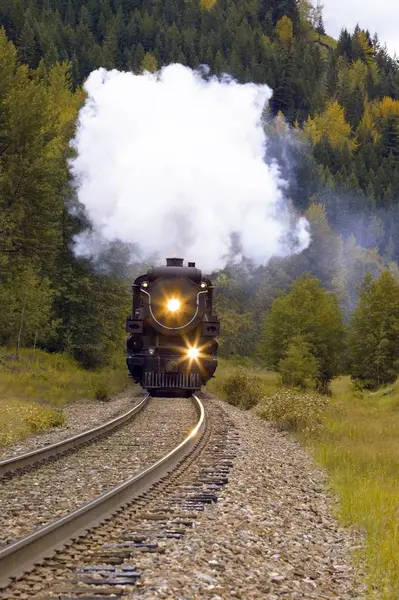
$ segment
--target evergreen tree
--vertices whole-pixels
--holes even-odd
[[[19,56],[21,61],[29,65],[30,67],[35,68],[39,62],[37,61],[38,55],[38,51],[34,29],[28,21],[25,22],[18,40]]]

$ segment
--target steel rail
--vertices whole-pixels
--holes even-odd
[[[111,431],[133,418],[146,404],[150,394],[146,394],[139,404],[125,413],[97,427],[87,430],[61,441],[18,456],[0,461],[0,476],[5,474],[14,472],[25,467],[31,466],[44,460],[50,458],[86,443],[102,435]]]
[[[81,536],[91,528],[110,516],[122,506],[140,496],[151,488],[153,484],[162,479],[176,467],[192,451],[199,441],[205,429],[205,413],[203,405],[199,398],[193,394],[193,398],[199,416],[197,424],[187,437],[177,446],[162,458],[149,467],[107,491],[94,500],[85,504],[66,515],[44,526],[0,551],[0,589],[6,587],[12,578],[18,578],[25,572],[31,569],[45,558],[50,556],[57,550],[62,548],[70,540]]]

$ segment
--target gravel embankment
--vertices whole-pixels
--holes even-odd
[[[46,464],[35,470],[8,481],[2,481],[0,488],[0,547],[9,543],[42,525],[72,510],[81,504],[94,498],[110,487],[119,483],[139,470],[151,464],[181,441],[197,421],[196,411],[190,399],[154,399],[149,400],[147,407],[131,422],[108,436],[52,463]]]
[[[108,402],[104,402],[91,400],[74,402],[65,406],[62,410],[65,417],[65,424],[61,427],[42,433],[32,435],[20,442],[16,444],[0,448],[0,460],[2,460],[41,448],[42,446],[56,443],[83,431],[98,426],[127,411],[135,406],[143,395],[141,388],[132,386],[124,392],[118,395]]]
[[[225,409],[234,421],[240,436],[240,446],[230,478],[217,503],[198,516],[194,530],[189,530],[181,541],[168,540],[165,553],[138,556],[135,564],[143,576],[130,598],[196,600],[207,598],[214,600],[274,600],[285,598],[291,600],[315,599],[320,600],[334,599],[345,600],[366,598],[366,592],[351,564],[353,552],[361,542],[354,533],[339,526],[333,515],[334,501],[325,491],[326,477],[301,446],[288,435],[279,432],[253,415],[224,404]]]

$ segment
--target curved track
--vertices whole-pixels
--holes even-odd
[[[169,473],[195,448],[205,429],[205,413],[203,405],[197,396],[193,396],[198,415],[198,420],[192,431],[180,444],[151,466],[104,493],[96,499],[87,503],[59,519],[42,527],[33,533],[21,539],[0,551],[0,587],[4,589],[9,583],[11,578],[18,577],[58,549],[64,546],[71,538],[75,538],[110,516],[122,506],[140,496]],[[147,396],[139,406],[146,402]]]
[[[150,394],[146,394],[139,404],[125,413],[99,426],[83,432],[51,445],[46,446],[37,450],[0,461],[0,477],[4,475],[8,475],[25,468],[33,466],[47,459],[55,457],[89,442],[117,428],[132,419],[146,404]]]

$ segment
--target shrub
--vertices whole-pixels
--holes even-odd
[[[101,401],[110,401],[110,396],[109,389],[106,383],[101,381],[95,386],[94,395],[95,399]]]
[[[65,423],[65,419],[62,413],[58,411],[49,409],[35,404],[25,406],[22,410],[22,416],[23,420],[29,428],[30,431],[35,433],[47,430],[52,427],[59,427]]]
[[[328,403],[328,397],[313,393],[301,394],[291,390],[282,390],[282,391],[262,399],[256,410],[257,414],[262,418],[275,423],[279,429],[310,432],[316,430],[320,427],[322,414]]]
[[[222,391],[226,398],[229,404],[248,410],[257,404],[262,396],[262,390],[260,378],[248,374],[243,368],[238,368],[229,376],[225,380],[222,385]]]
[[[51,427],[55,427],[63,425],[65,421],[64,417],[60,411],[51,409],[39,404],[10,399],[10,400],[0,402],[0,447],[5,445],[14,443],[20,439],[30,434],[43,431]]]

